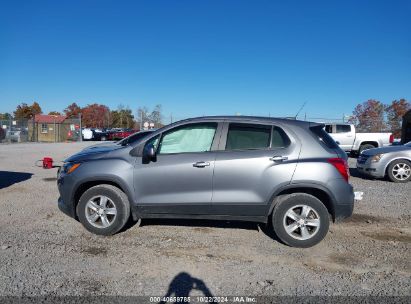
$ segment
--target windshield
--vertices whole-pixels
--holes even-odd
[[[406,142],[405,146],[410,147],[411,147],[411,141],[407,143]]]
[[[153,131],[141,131],[136,133],[135,133],[121,140],[117,143],[118,145],[125,146],[140,140],[145,137]]]

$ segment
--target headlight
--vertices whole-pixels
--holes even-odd
[[[382,157],[384,154],[378,154],[374,155],[371,159],[371,162],[379,162]]]
[[[74,163],[68,162],[70,163],[65,163],[63,167],[62,172],[66,174],[69,174],[76,170],[80,165],[80,163]]]

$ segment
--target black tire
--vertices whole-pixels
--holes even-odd
[[[79,201],[76,210],[79,220],[87,230],[95,234],[107,236],[115,234],[122,229],[130,218],[130,204],[127,195],[122,190],[112,185],[106,184],[102,184],[90,188],[84,192]],[[86,208],[88,202],[93,198],[100,196],[104,196],[108,198],[111,205],[113,205],[116,210],[116,215],[111,218],[112,221],[108,227],[97,227],[92,225],[87,218],[86,213],[89,208]],[[97,225],[103,225],[101,218],[94,223]],[[106,214],[106,220],[108,217]]]
[[[320,200],[311,195],[303,193],[297,193],[293,194],[287,195],[281,197],[276,204],[272,213],[272,222],[275,234],[281,241],[290,246],[304,248],[311,247],[319,243],[327,234],[329,227],[329,222],[330,220],[328,210]],[[297,212],[301,205],[305,205],[311,208],[315,212],[309,211],[309,219],[315,220],[320,223],[318,227],[304,226],[312,236],[307,239],[297,239],[298,232],[302,232],[301,228],[296,228],[294,237],[287,232],[285,226],[287,222],[292,220],[285,214],[294,207]],[[302,215],[295,212],[298,216]]]
[[[360,154],[364,151],[370,149],[375,148],[375,146],[371,144],[364,144],[360,146],[359,153]]]
[[[399,159],[390,163],[387,169],[387,173],[388,177],[392,182],[399,183],[403,183],[407,182],[411,180],[411,174],[409,174],[407,178],[406,176],[405,179],[398,179],[395,175],[394,169],[395,169],[397,165],[401,167],[402,166],[404,166],[406,168],[411,168],[411,162],[407,160],[403,159]]]

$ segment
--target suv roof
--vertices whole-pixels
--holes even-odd
[[[315,124],[321,125],[322,123],[311,122],[309,121],[304,121],[288,118],[265,117],[259,116],[241,116],[235,115],[229,116],[231,115],[228,115],[224,116],[206,116],[191,118],[183,120],[178,121],[175,123],[179,123],[193,121],[214,120],[218,120],[243,121],[266,122],[270,123],[271,122],[284,123],[296,125],[310,125]]]

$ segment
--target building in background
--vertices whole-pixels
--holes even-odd
[[[77,135],[79,133],[80,123],[79,119],[68,119],[67,117],[60,115],[49,115],[37,114],[33,119],[28,122],[28,133],[29,141],[44,142],[55,142],[74,141],[78,140]]]

